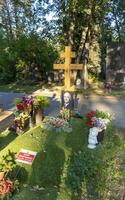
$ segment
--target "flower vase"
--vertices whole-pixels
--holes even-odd
[[[98,132],[97,138],[98,144],[103,142],[104,138],[104,136],[105,130],[101,130],[103,131]]]
[[[29,128],[29,118],[25,118],[24,123],[24,129],[27,128]]]
[[[37,109],[35,112],[35,117],[36,125],[42,124],[41,123],[43,119],[43,113],[41,109]]]
[[[35,110],[33,106],[32,105],[32,109],[30,113],[29,126],[31,128],[35,126],[36,122],[34,121],[36,121],[35,116]]]

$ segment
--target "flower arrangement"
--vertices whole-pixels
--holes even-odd
[[[16,180],[14,181],[7,179],[6,180],[4,179],[0,181],[0,198],[4,199],[5,196],[7,200],[8,199],[12,199],[13,192],[20,190],[19,189],[19,182]]]
[[[23,97],[22,99],[16,98],[15,101],[17,108],[18,111],[21,112],[26,112],[30,113],[34,106],[35,110],[36,109],[44,107],[48,107],[50,104],[49,98],[45,96],[40,96],[38,95],[34,97],[30,96],[32,97]]]
[[[13,184],[13,182],[9,180],[1,180],[0,183],[0,196],[5,196],[5,195],[10,193],[14,190],[12,190]]]
[[[29,121],[30,117],[29,113],[25,112],[21,112],[23,113],[17,113],[19,114],[16,113],[14,121],[15,125],[15,128],[17,133],[21,132],[25,131],[23,130],[29,126]]]
[[[63,107],[60,111],[60,117],[63,119],[67,121],[69,121],[71,117],[71,110]]]
[[[34,97],[34,99],[33,104],[35,109],[37,109],[45,107],[47,107],[45,108],[49,107],[50,103],[49,98],[45,96],[38,96]]]
[[[97,111],[92,111],[86,114],[85,117],[85,118],[87,125],[89,128],[96,127],[100,128],[100,130],[102,130],[106,129],[107,125],[111,120],[112,118],[110,114],[105,112],[96,110]]]
[[[15,160],[16,158],[16,153],[12,152],[9,149],[8,152],[6,155],[2,156],[2,159],[0,161],[0,199],[4,199],[5,196],[5,199],[9,199],[9,196],[11,200],[13,198],[11,198],[13,193],[14,192],[18,189],[19,185],[19,184],[18,180],[11,180],[7,178],[9,177],[11,172],[15,169],[17,165]],[[3,174],[3,175],[1,174],[2,172]]]
[[[44,129],[46,129],[51,131],[62,132],[60,131],[71,132],[72,130],[72,129],[67,121],[61,118],[51,117],[46,117],[43,121],[42,126],[40,126]]]
[[[14,122],[15,122],[14,126],[11,128],[9,129],[12,129],[18,133],[22,132],[26,128],[30,126],[31,127],[33,127],[35,123],[36,125],[40,124],[44,116],[43,115],[43,108],[48,107],[50,104],[49,98],[45,96],[38,96],[32,97],[32,96],[30,97],[23,97],[22,99],[16,98],[15,101],[17,108],[15,112],[14,111],[15,118]]]
[[[14,113],[15,117],[14,122],[14,126],[10,128],[13,130],[17,133],[23,132],[25,128],[29,127],[29,120],[32,115],[33,111],[33,105],[34,99],[31,95],[31,97],[23,97],[22,99],[16,98],[15,101],[17,108],[15,112]]]
[[[24,112],[28,112],[30,114],[32,112],[33,106],[33,100],[34,102],[33,97],[28,98],[30,97],[23,97],[22,99],[16,98],[15,101],[17,108],[17,110],[19,113]]]

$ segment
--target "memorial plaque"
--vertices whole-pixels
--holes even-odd
[[[37,154],[37,152],[32,151],[24,149],[21,149],[18,154],[16,161],[18,162],[25,163],[25,164],[32,165],[33,162]]]

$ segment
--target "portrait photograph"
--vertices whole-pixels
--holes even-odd
[[[74,106],[74,104],[73,93],[69,91],[62,91],[61,98],[61,107],[63,107],[68,109],[73,110]]]

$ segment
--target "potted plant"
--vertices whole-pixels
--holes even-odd
[[[71,110],[63,107],[60,111],[60,114],[61,118],[67,121],[70,121],[71,117]]]
[[[15,157],[15,153],[10,151],[11,150],[9,150],[7,155],[3,156],[0,164],[0,182],[8,173],[8,172],[12,171],[15,166],[16,166]]]
[[[39,125],[43,119],[44,118],[43,113],[43,109],[49,107],[50,103],[49,98],[45,96],[36,96],[34,99],[34,103],[33,104],[35,111],[35,117],[36,125]]]

